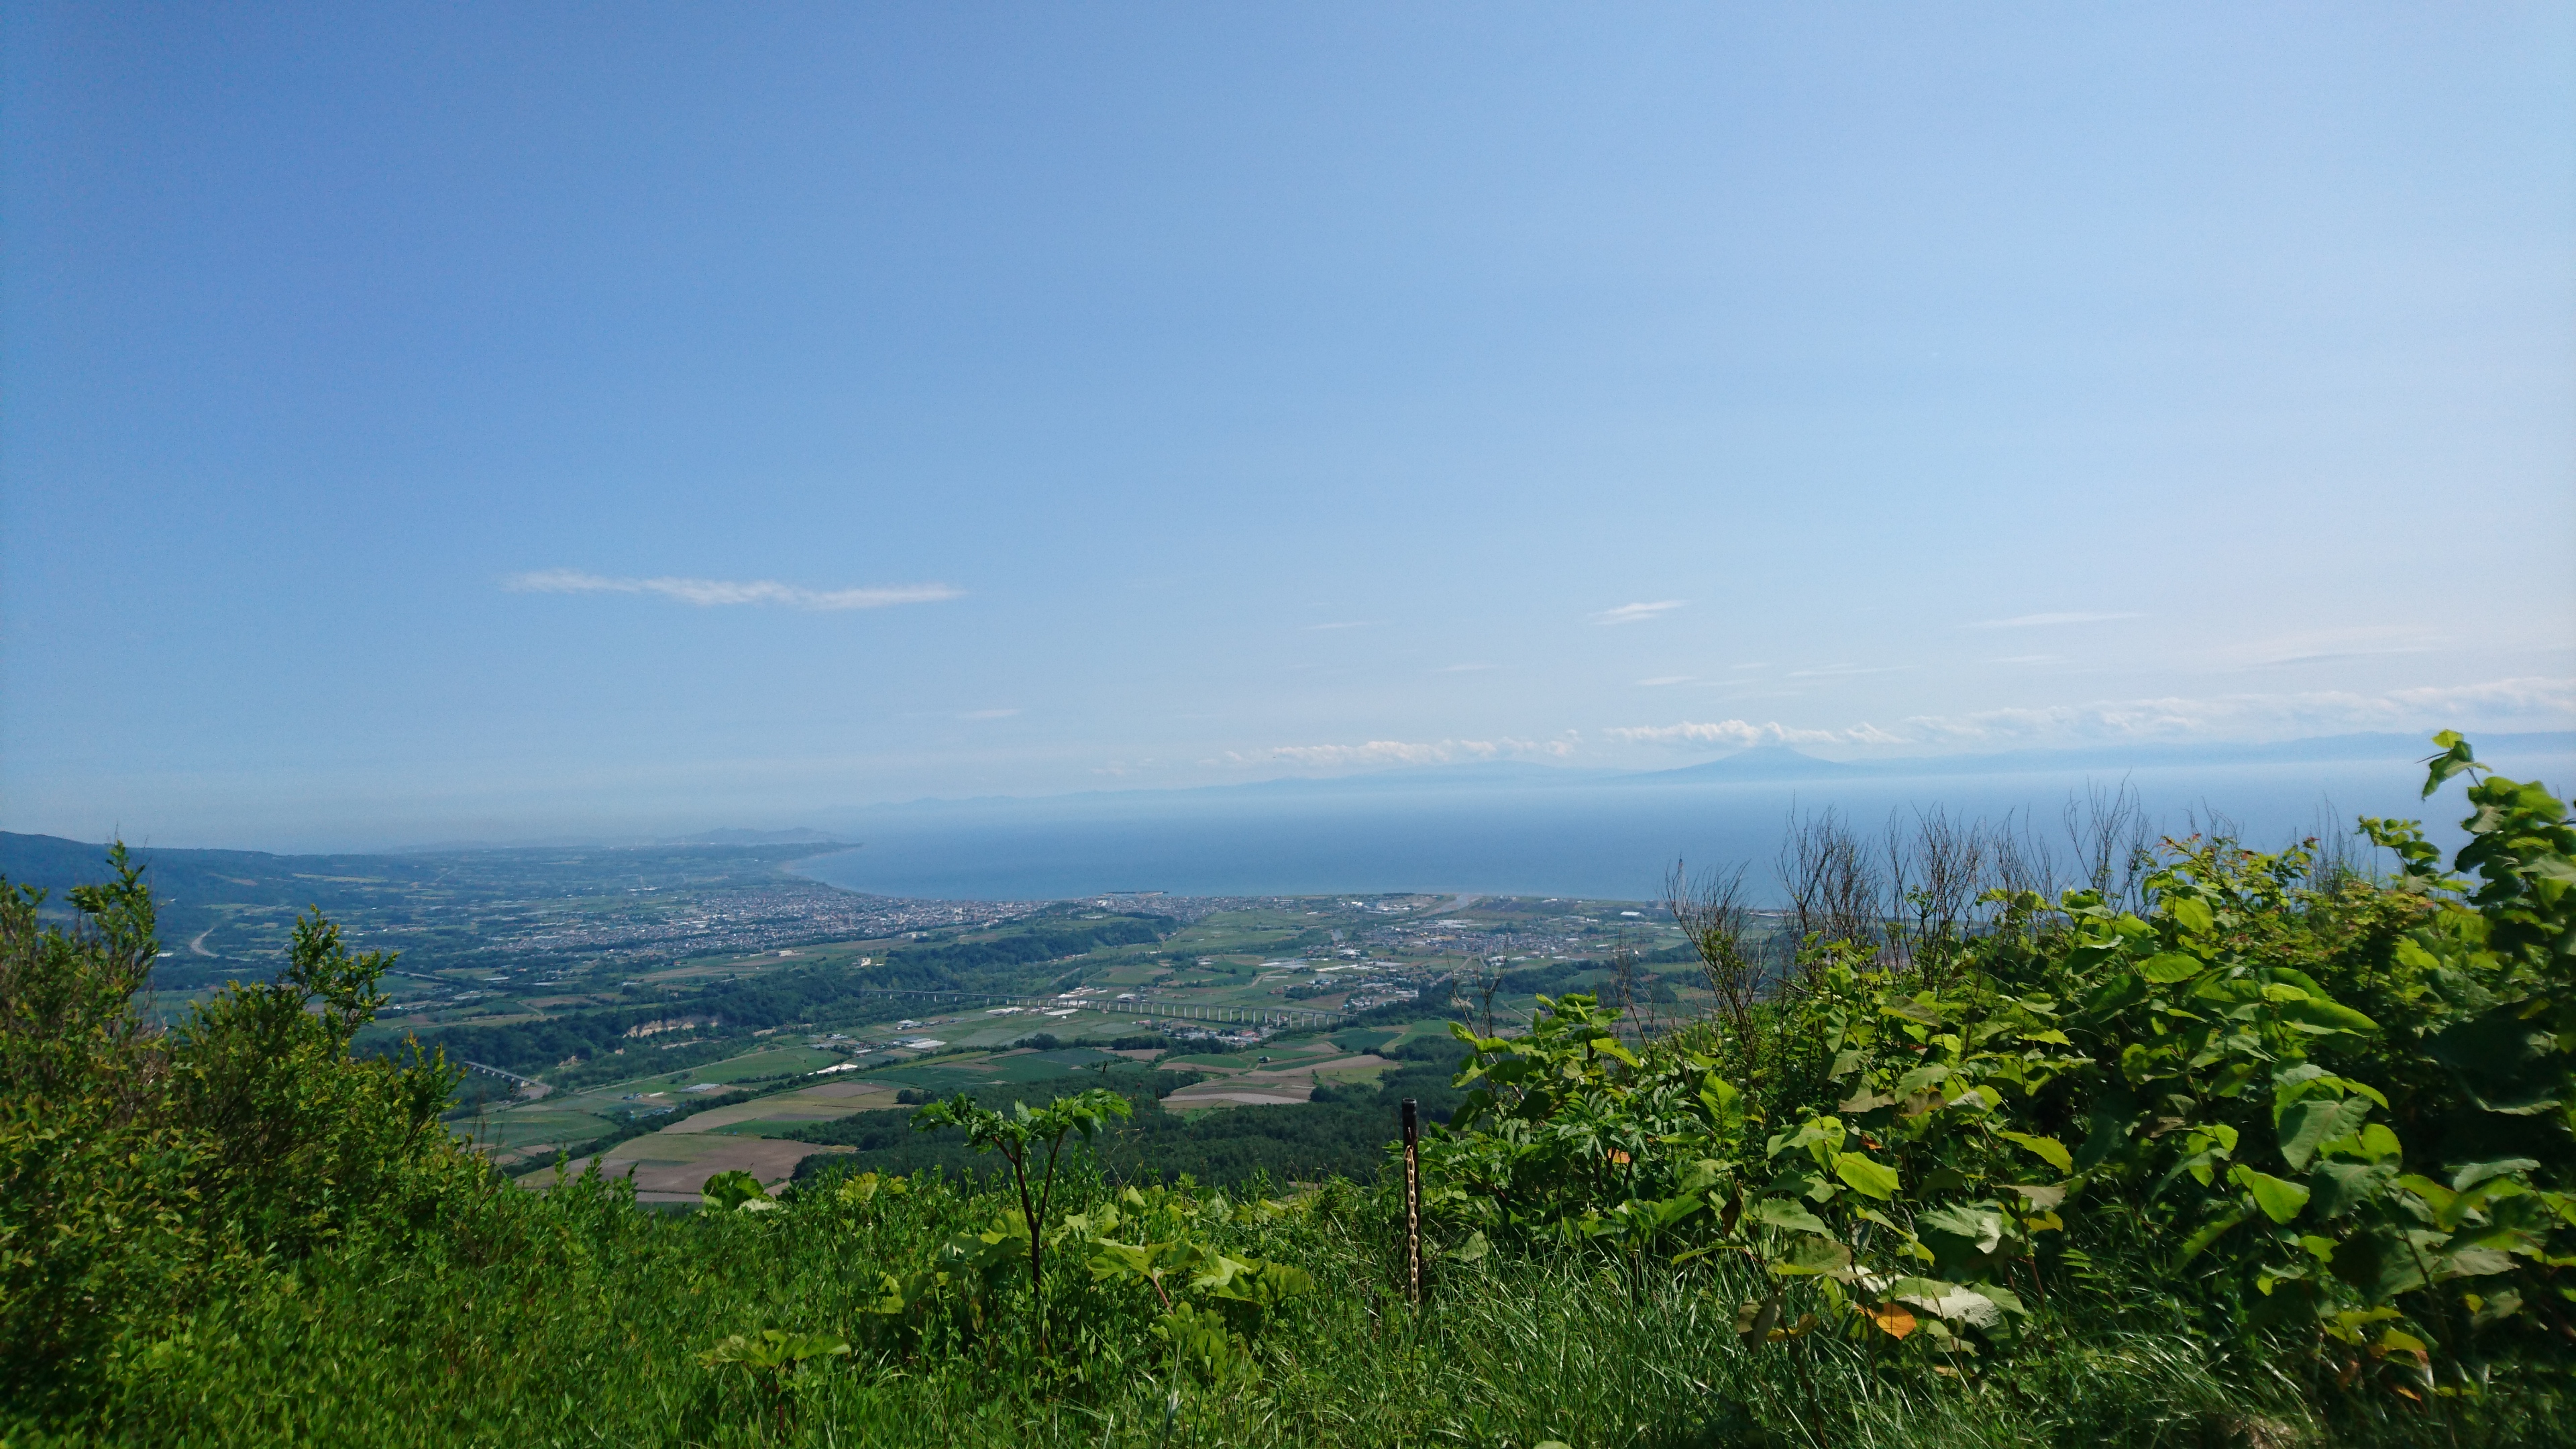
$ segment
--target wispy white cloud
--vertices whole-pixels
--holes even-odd
[[[2111,612],[2063,612],[2039,613],[1972,623],[1964,627],[1986,629],[2043,627],[2123,620],[2145,617],[2143,613],[2136,611]]]
[[[769,580],[738,581],[677,577],[630,578],[604,576],[566,569],[520,573],[504,580],[504,588],[517,592],[654,594],[697,606],[772,605],[819,611],[852,610],[941,601],[962,597],[962,591],[941,583],[816,590]]]
[[[1790,671],[1789,678],[1853,677],[1904,671],[1917,667],[1909,665],[1865,666],[1845,664],[1839,665],[1820,666]]]
[[[1653,619],[1684,605],[1684,600],[1665,600],[1667,601],[1630,603],[1597,613],[1592,616],[1592,622],[1598,625],[1614,625],[1635,623]]]
[[[2370,694],[2335,691],[2236,694],[2199,698],[2172,697],[1906,717],[1887,729],[1866,722],[1837,730],[1738,719],[1612,728],[1602,733],[1615,742],[1689,748],[1746,748],[1766,744],[1999,748],[2141,741],[2176,742],[2291,738],[2322,734],[2429,729],[2443,726],[2565,729],[2576,726],[2576,678],[2521,677],[2470,685],[2425,687]]]
[[[1565,738],[1541,741],[1505,737],[1496,740],[1374,741],[1353,745],[1281,746],[1262,751],[1226,753],[1225,761],[1237,765],[1285,763],[1312,768],[1438,764],[1517,757],[1567,757],[1575,752],[1579,740],[1570,730]]]
[[[1903,743],[1900,738],[1865,723],[1846,730],[1800,728],[1773,722],[1754,723],[1738,719],[1711,722],[1686,722],[1663,726],[1618,727],[1602,731],[1608,738],[1622,742],[1693,748],[1750,748],[1763,745],[1802,744],[1880,744]]]
[[[2301,665],[2358,658],[2433,652],[2443,642],[2437,630],[2419,624],[2355,626],[2290,633],[2230,646],[2215,651],[2216,657],[2249,668]]]
[[[2317,734],[2426,729],[2448,725],[2527,725],[2555,729],[2576,725],[2576,679],[2524,677],[2463,686],[2424,687],[2371,694],[2343,691],[2233,694],[2199,698],[2169,697],[2030,709],[2003,709],[1905,719],[1898,727],[1921,743],[1983,745],[2074,744],[2098,741],[2286,738]]]

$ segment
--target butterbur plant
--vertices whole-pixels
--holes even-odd
[[[925,1131],[947,1126],[961,1127],[975,1151],[998,1151],[1007,1163],[1020,1208],[1014,1231],[1025,1242],[1032,1296],[1036,1343],[1041,1356],[1050,1352],[1044,1285],[1045,1232],[1061,1150],[1066,1138],[1078,1132],[1088,1142],[1107,1120],[1128,1118],[1134,1108],[1125,1097],[1109,1089],[1097,1088],[1056,1100],[1034,1110],[1016,1101],[1008,1114],[982,1107],[966,1094],[922,1107],[914,1116],[914,1129]],[[1032,1164],[1032,1156],[1041,1143],[1046,1153],[1042,1167]]]
[[[781,1204],[763,1189],[756,1176],[744,1170],[729,1170],[711,1176],[701,1188],[701,1204],[704,1209],[715,1211],[764,1212],[776,1210]]]
[[[1201,1200],[1185,1190],[1125,1188],[1117,1200],[1065,1221],[1065,1236],[1084,1239],[1092,1250],[1087,1265],[1095,1282],[1139,1282],[1151,1291],[1163,1312],[1153,1331],[1177,1364],[1213,1387],[1258,1377],[1249,1344],[1278,1306],[1312,1293],[1315,1281],[1303,1268],[1221,1246],[1206,1235],[1224,1226],[1254,1226],[1301,1210],[1299,1204],[1263,1199],[1230,1204],[1221,1192]],[[1122,1241],[1109,1234],[1121,1233],[1138,1241]]]
[[[710,1368],[734,1367],[746,1373],[771,1406],[780,1433],[787,1429],[789,1396],[798,1372],[811,1361],[846,1356],[852,1351],[849,1342],[837,1334],[792,1332],[769,1328],[753,1335],[731,1334],[700,1355],[700,1362]]]

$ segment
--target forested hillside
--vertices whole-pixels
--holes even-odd
[[[1105,1127],[1089,1146],[1100,1171],[1115,1183],[1173,1183],[1186,1176],[1202,1184],[1228,1186],[1254,1181],[1316,1183],[1333,1176],[1374,1184],[1385,1166],[1389,1125],[1403,1100],[1415,1099],[1426,1120],[1444,1122],[1464,1095],[1451,1081],[1467,1052],[1462,1044],[1449,1042],[1394,1049],[1406,1064],[1372,1086],[1318,1087],[1309,1103],[1295,1106],[1247,1106],[1190,1115],[1163,1110],[1160,1097],[1196,1079],[1187,1074],[1128,1070],[1047,1090],[990,1086],[969,1095],[987,1107],[1001,1109],[1020,1099],[1035,1104],[1099,1085],[1126,1097],[1133,1115]],[[928,1170],[962,1175],[989,1170],[991,1162],[973,1149],[958,1128],[923,1134],[899,1113],[863,1113],[838,1122],[800,1129],[800,1141],[856,1149],[852,1155],[815,1155],[799,1165],[799,1186],[828,1182],[863,1172],[898,1176]]]

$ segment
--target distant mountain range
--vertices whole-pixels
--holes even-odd
[[[706,847],[813,846],[828,850],[853,844],[839,837],[807,828],[777,831],[721,830],[662,840],[619,842],[588,840],[465,844],[391,851],[299,854],[228,850],[135,846],[129,851],[135,862],[149,867],[155,891],[166,900],[217,900],[298,906],[349,884],[415,884],[443,874],[436,856],[510,851],[662,851]],[[47,835],[0,831],[0,878],[58,893],[75,884],[105,879],[105,845]]]
[[[695,845],[747,845],[850,844],[834,834],[803,828],[777,830],[717,829],[684,836],[659,839],[649,843],[659,848]]]
[[[1756,747],[1700,764],[1662,771],[1622,774],[1621,780],[1640,784],[1739,781],[1784,781],[1857,777],[1882,772],[1883,767],[1822,760],[1782,745]]]

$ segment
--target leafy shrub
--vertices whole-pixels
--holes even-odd
[[[1796,985],[1752,1010],[1632,1051],[1599,1003],[1578,993],[1550,1002],[1527,1036],[1489,1039],[1452,1027],[1469,1051],[1467,1104],[1425,1147],[1431,1211],[1462,1230],[1612,1247],[1630,1262],[1741,1254],[1773,1283],[1739,1314],[1749,1340],[1827,1330],[1925,1340],[1952,1357],[2010,1344],[2033,1296],[2076,1286],[2115,1253],[2205,1331],[2242,1344],[2276,1343],[2401,1395],[2474,1392],[2499,1367],[2551,1372],[2569,1361],[2561,1267],[2576,1260],[2576,1196],[2570,1196],[2576,845],[2564,805],[2536,785],[2482,777],[2466,743],[2446,733],[2425,790],[2470,773],[2470,838],[2447,875],[2412,822],[2363,822],[2402,865],[2388,883],[2316,871],[2307,847],[2267,855],[2221,840],[2168,841],[2142,917],[2083,889],[2056,901],[2001,891],[1996,929],[1894,966],[1872,941],[1809,939]],[[1811,1312],[1783,1321],[1793,1293]]]
[[[0,884],[0,1406],[17,1415],[77,1414],[113,1372],[141,1370],[174,1317],[357,1234],[400,1237],[433,1229],[442,1203],[483,1189],[488,1172],[437,1125],[457,1078],[438,1056],[415,1053],[405,1065],[349,1059],[349,1043],[383,1000],[375,990],[385,957],[352,957],[318,913],[297,922],[286,968],[273,983],[228,986],[164,1034],[137,1007],[157,947],[151,894],[120,845],[108,857],[117,879],[69,893],[79,921],[69,929],[39,923],[42,892]]]

